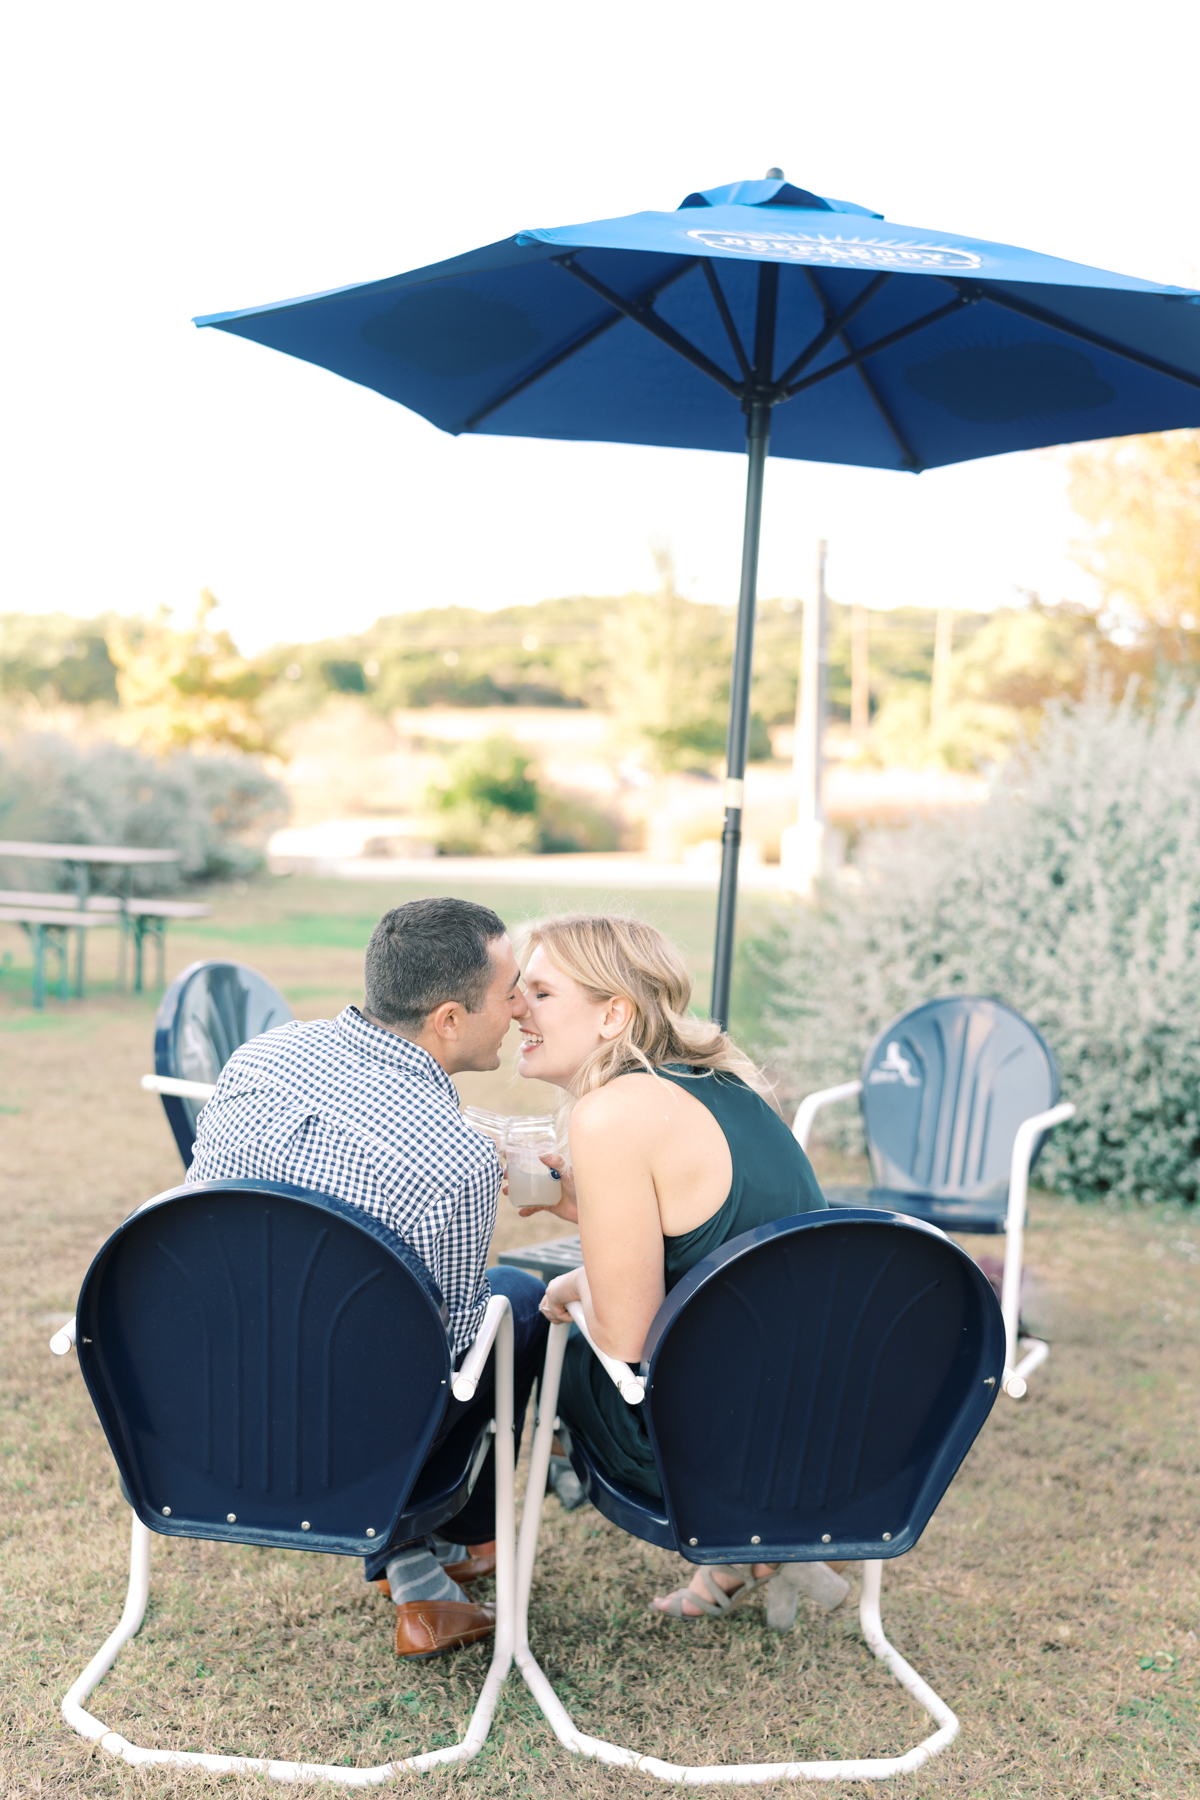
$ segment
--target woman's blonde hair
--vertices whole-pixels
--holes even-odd
[[[597,1047],[582,1064],[571,1085],[574,1099],[624,1074],[641,1069],[652,1073],[665,1064],[682,1064],[702,1076],[725,1070],[736,1075],[761,1094],[769,1094],[769,1086],[754,1063],[715,1025],[688,1014],[693,984],[681,953],[662,932],[638,919],[610,914],[574,914],[531,923],[521,934],[521,959],[524,967],[535,948],[541,947],[556,967],[576,981],[595,1003],[619,996],[630,1004],[633,1017],[619,1036]]]

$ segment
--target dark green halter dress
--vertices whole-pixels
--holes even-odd
[[[690,1093],[711,1111],[728,1143],[733,1169],[732,1184],[725,1202],[707,1221],[688,1233],[664,1239],[665,1286],[668,1291],[710,1251],[758,1225],[827,1206],[809,1161],[785,1123],[760,1095],[733,1074],[694,1071],[677,1064],[664,1066],[656,1072]],[[573,1332],[565,1357],[558,1411],[571,1433],[581,1438],[598,1464],[615,1480],[658,1498],[661,1491],[642,1407],[627,1405],[582,1338]]]

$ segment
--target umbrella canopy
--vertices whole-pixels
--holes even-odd
[[[999,244],[884,221],[880,213],[794,187],[773,170],[767,179],[690,194],[676,210],[532,231],[410,273],[270,305],[196,319],[329,369],[412,409],[447,431],[749,451],[747,507],[727,760],[727,806],[714,975],[713,1016],[727,1019],[746,745],[763,468],[766,454],[912,471],[1025,448],[1200,424],[1200,295]]]

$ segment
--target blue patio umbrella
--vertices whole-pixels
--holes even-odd
[[[726,803],[713,980],[713,1016],[727,1021],[747,743],[763,476],[768,447],[777,456],[911,471],[1027,448],[1200,424],[1200,294],[926,227],[894,225],[867,208],[798,189],[773,169],[765,179],[689,194],[677,209],[522,233],[429,267],[294,300],[196,319],[321,366],[407,406],[446,431],[748,452],[748,477],[742,567],[728,725]]]

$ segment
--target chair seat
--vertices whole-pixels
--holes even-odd
[[[392,1540],[398,1542],[417,1538],[431,1532],[460,1511],[469,1498],[491,1442],[489,1425],[473,1425],[467,1420],[463,1426],[452,1432],[424,1464],[402,1513],[392,1533]]]
[[[959,1231],[980,1234],[1000,1234],[1006,1229],[1007,1196],[983,1201],[938,1197],[886,1189],[825,1186],[823,1191],[830,1208],[876,1207],[919,1219],[949,1232]]]
[[[631,1535],[669,1550],[678,1550],[677,1540],[667,1515],[664,1501],[615,1481],[596,1464],[583,1443],[572,1435],[565,1425],[559,1424],[559,1437],[588,1500],[607,1519]]]

